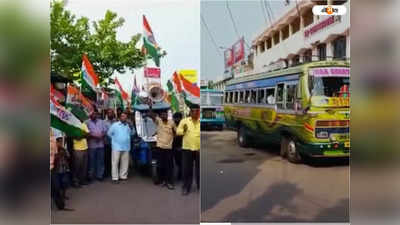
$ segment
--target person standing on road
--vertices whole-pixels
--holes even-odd
[[[111,175],[111,153],[112,155],[111,146],[111,140],[109,136],[107,135],[106,134],[105,141],[105,166],[104,177],[112,176]],[[118,121],[117,120],[115,117],[115,114],[113,110],[112,109],[108,109],[107,112],[107,119],[104,121],[105,123],[106,130],[108,131],[112,124],[113,124]]]
[[[178,181],[182,179],[182,136],[177,135],[174,137],[173,144],[173,155],[174,161],[178,171],[177,172],[177,179]],[[177,112],[173,114],[173,119],[175,123],[175,124],[179,124],[182,119],[182,113],[178,112]]]
[[[157,126],[157,140],[156,145],[157,149],[159,166],[157,167],[160,180],[159,181],[163,186],[167,186],[167,188],[171,190],[175,189],[174,185],[173,176],[173,158],[172,145],[176,130],[176,126],[173,120],[169,120],[167,111],[162,111],[158,117],[152,110],[151,103],[149,105],[150,110],[149,115]]]
[[[87,179],[88,167],[88,148],[87,139],[89,131],[87,126],[84,122],[83,124],[82,122],[81,129],[88,134],[78,137],[74,137],[73,142],[73,152],[74,162],[73,180],[74,178],[73,186],[79,188],[81,184],[82,185],[88,185]]]
[[[190,193],[193,180],[193,162],[195,165],[195,170],[197,189],[198,191],[200,188],[200,153],[199,155],[200,147],[200,123],[199,119],[200,115],[200,108],[197,104],[191,106],[190,111],[190,117],[182,119],[177,129],[177,135],[182,135],[183,137],[182,149],[183,169],[183,182],[182,195],[186,195]]]
[[[99,181],[103,181],[103,179],[105,168],[105,157],[104,140],[107,130],[106,126],[103,120],[100,119],[97,111],[95,111],[90,114],[90,118],[85,122],[89,130],[88,146],[89,166],[88,174],[89,182],[95,179]]]
[[[120,116],[120,120],[112,125],[111,126],[107,133],[111,139],[112,149],[112,180],[114,184],[118,184],[119,180],[126,181],[128,177],[129,159],[129,153],[131,146],[131,135],[135,135],[135,130],[130,128],[127,122],[127,114],[123,111]]]

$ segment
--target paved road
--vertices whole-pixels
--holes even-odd
[[[202,150],[201,161],[202,190],[201,197],[201,220],[209,222],[223,221],[230,222],[270,222],[274,221],[287,222],[297,221],[302,222],[310,221],[317,222],[349,222],[349,167],[348,160],[324,160],[308,162],[304,164],[293,164],[281,159],[278,152],[279,146],[251,148],[241,149],[236,143],[236,132],[228,131],[214,131],[212,132],[202,132],[201,146]]]
[[[152,223],[156,224],[163,223],[198,223],[200,206],[199,192],[194,192],[187,196],[182,196],[180,187],[181,183],[177,183],[175,191],[168,190],[167,188],[153,185],[152,180],[135,172],[124,185],[121,183],[117,185],[111,184],[110,180],[106,180],[102,183],[96,182],[90,185],[80,189],[70,189],[67,194],[71,198],[67,203],[67,207],[74,209],[76,211],[62,211],[52,210],[52,223],[75,224],[73,223],[108,224],[139,224]]]

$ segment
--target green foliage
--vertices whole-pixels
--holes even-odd
[[[117,40],[116,35],[119,28],[123,26],[124,22],[124,18],[118,18],[117,14],[108,10],[105,14],[104,18],[98,21],[93,21],[90,26],[89,19],[85,17],[78,18],[69,11],[65,10],[62,2],[54,1],[51,4],[50,26],[51,28],[50,36],[51,40],[51,71],[64,75],[75,80],[80,78],[80,74],[82,59],[82,54],[86,53],[94,68],[99,77],[101,86],[106,87],[113,82],[109,77],[115,72],[124,73],[128,70],[132,71],[144,65],[144,56],[140,49],[136,48],[137,43],[142,35],[139,33],[132,36],[130,41],[124,42]]]

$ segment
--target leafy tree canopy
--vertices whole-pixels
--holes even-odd
[[[141,37],[140,33],[134,34],[128,42],[124,42],[117,40],[116,36],[118,28],[122,27],[124,23],[124,19],[108,9],[106,12],[104,18],[97,21],[93,21],[90,26],[89,19],[85,17],[78,18],[69,11],[64,8],[64,3],[59,1],[52,1],[51,6],[50,24],[51,32],[51,71],[64,75],[75,80],[80,79],[80,75],[82,59],[82,54],[86,53],[99,77],[101,86],[106,87],[113,82],[109,77],[115,72],[124,73],[128,70],[132,71],[144,65],[144,56],[140,49],[136,48],[137,43]]]

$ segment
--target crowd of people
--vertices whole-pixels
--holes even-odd
[[[81,128],[86,134],[82,136],[66,136],[60,130],[50,129],[50,164],[52,197],[57,208],[63,210],[72,210],[65,207],[65,202],[68,198],[65,191],[70,187],[79,188],[89,185],[94,182],[103,182],[106,178],[111,176],[111,183],[116,184],[124,183],[128,178],[131,158],[133,162],[134,154],[130,154],[135,148],[134,140],[140,139],[136,133],[134,115],[131,111],[109,109],[101,114],[96,110],[89,115],[89,119],[83,123]],[[193,169],[196,177],[197,190],[200,189],[199,171],[200,129],[200,110],[198,105],[191,106],[189,116],[184,119],[182,113],[178,112],[173,115],[173,119],[168,119],[168,112],[165,110],[158,113],[153,112],[151,103],[149,103],[149,111],[148,115],[154,122],[156,126],[156,147],[151,150],[157,161],[157,173],[159,178],[155,184],[173,190],[175,189],[175,180],[182,180],[182,196],[191,193],[193,180]],[[177,171],[177,176],[174,175],[175,167]]]

